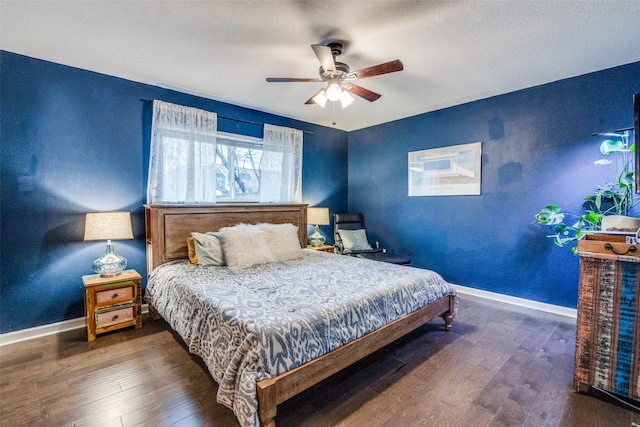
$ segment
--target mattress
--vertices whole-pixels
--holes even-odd
[[[150,278],[146,290],[145,298],[184,340],[190,351],[203,359],[215,381],[219,384],[217,400],[232,409],[243,426],[259,426],[257,413],[256,382],[273,377],[322,355],[447,295],[455,295],[455,289],[436,273],[428,270],[309,250],[305,250],[301,259],[258,265],[240,270],[223,267],[203,267],[188,265],[186,261],[174,261],[156,268]]]

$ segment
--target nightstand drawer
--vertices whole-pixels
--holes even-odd
[[[100,307],[101,306],[119,304],[135,300],[134,299],[134,283],[130,282],[129,286],[122,287],[96,292],[96,306]]]
[[[134,306],[130,306],[121,309],[104,312],[96,313],[96,328],[101,328],[129,321],[135,319],[134,310]]]

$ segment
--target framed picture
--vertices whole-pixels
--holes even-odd
[[[481,195],[481,167],[482,145],[481,141],[467,144],[409,152],[408,157],[408,196],[432,196],[455,195]]]

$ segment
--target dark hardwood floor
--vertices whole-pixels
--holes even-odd
[[[591,396],[575,394],[571,390],[575,333],[574,320],[463,295],[458,315],[449,334],[442,330],[443,320],[438,319],[281,405],[276,420],[277,426],[526,426],[625,427],[640,423],[640,414]],[[86,342],[86,331],[75,331],[6,346],[0,348],[0,426],[237,426],[237,422],[231,410],[216,403],[216,385],[199,359],[190,355],[181,340],[163,322],[146,319],[141,330],[128,329],[101,335],[93,342]]]

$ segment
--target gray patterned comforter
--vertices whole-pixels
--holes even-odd
[[[152,274],[146,289],[146,299],[184,340],[191,352],[201,357],[219,386],[217,400],[232,409],[243,426],[259,426],[257,414],[256,382],[282,373],[332,350],[448,294],[455,294],[455,289],[436,273],[428,270],[315,251],[305,250],[301,259],[255,266],[235,271],[225,267],[201,267],[188,265],[183,261],[175,261],[158,267]]]

